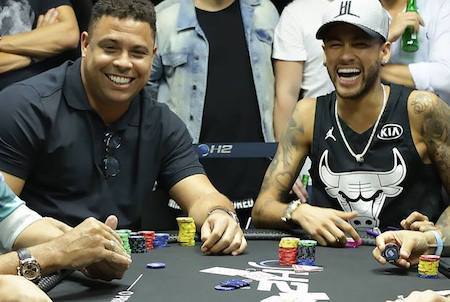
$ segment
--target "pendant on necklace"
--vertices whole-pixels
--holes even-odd
[[[355,156],[356,161],[359,163],[363,163],[364,161],[364,157],[361,155],[359,154]]]

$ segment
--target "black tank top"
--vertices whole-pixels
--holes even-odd
[[[399,227],[400,221],[416,210],[428,216],[431,220],[436,221],[445,207],[441,197],[441,181],[433,165],[424,164],[415,147],[410,130],[407,106],[407,101],[412,89],[396,85],[391,85],[390,95],[372,141],[362,163],[358,163],[347,149],[339,131],[335,116],[336,92],[317,98],[313,140],[311,154],[312,165],[310,171],[313,183],[311,204],[348,211],[357,210],[361,215],[352,221],[353,226],[360,231],[377,226],[383,229],[388,226]],[[358,154],[362,152],[370,137],[374,126],[361,134],[356,133],[340,119],[341,126],[351,148]]]

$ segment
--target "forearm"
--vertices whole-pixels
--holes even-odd
[[[44,219],[40,219],[29,226],[22,231],[15,241],[13,247],[15,250],[20,248],[34,246],[42,243],[47,242],[64,234],[61,230]]]
[[[60,262],[61,257],[58,251],[49,244],[44,244],[28,248],[32,256],[36,259],[40,266],[42,275],[46,275],[56,271],[64,268],[61,261]],[[0,274],[10,274],[17,275],[17,268],[19,265],[19,260],[18,256],[16,252],[11,252],[6,254],[0,255]]]
[[[277,141],[280,141],[283,134],[286,130],[288,122],[291,116],[293,111],[294,111],[297,100],[294,98],[285,96],[283,101],[282,98],[277,96],[275,100],[274,113],[273,112],[274,125],[275,137]]]
[[[43,58],[53,56],[67,49],[74,48],[78,45],[79,31],[73,11],[70,7],[65,6],[57,8],[62,20],[53,24],[37,28],[29,32],[25,32],[14,35],[4,36],[0,39],[0,51],[18,55]]]
[[[30,65],[31,61],[30,57],[19,55],[12,54],[0,51],[0,74],[5,73],[11,71],[20,69]]]
[[[281,218],[284,214],[288,205],[275,199],[275,198],[268,195],[259,195],[252,212],[252,220],[253,224],[257,227],[269,228],[284,229],[288,229],[291,227],[287,223],[281,220]]]
[[[200,229],[204,222],[208,218],[208,213],[213,209],[218,207],[225,208],[229,210],[234,211],[233,204],[229,201],[227,197],[217,191],[213,191],[203,194],[198,200],[198,202],[195,202],[188,210],[188,215],[193,218],[196,223],[197,229]]]
[[[415,84],[413,78],[409,69],[407,65],[395,64],[387,64],[381,68],[381,79],[386,82],[391,83],[402,85],[413,88],[415,88]]]

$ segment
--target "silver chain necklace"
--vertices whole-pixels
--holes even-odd
[[[338,104],[338,100],[336,97],[335,108],[335,117],[339,132],[349,153],[355,158],[356,162],[361,163],[365,162],[364,161],[364,156],[368,150],[370,146],[376,131],[382,115],[386,106],[387,100],[387,94],[384,85],[381,85],[383,92],[383,104],[381,110],[379,114],[368,141],[364,149],[361,154],[356,154],[352,149],[348,143],[341,126],[338,115],[338,109],[337,102]]]

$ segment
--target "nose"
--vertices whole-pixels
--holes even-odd
[[[340,55],[340,59],[343,63],[347,63],[352,62],[355,60],[355,55],[353,47],[349,44],[345,44],[343,48],[342,46],[342,50]]]
[[[119,69],[120,70],[124,70],[131,69],[132,67],[132,63],[128,54],[128,52],[124,51],[113,61],[113,65]]]

